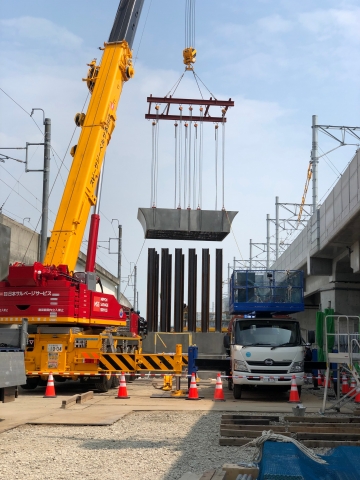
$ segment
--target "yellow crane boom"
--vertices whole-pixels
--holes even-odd
[[[86,115],[82,113],[75,116],[75,123],[82,128],[78,143],[70,152],[74,157],[44,260],[45,265],[56,265],[67,264],[70,271],[74,271],[91,206],[96,204],[95,192],[106,150],[116,123],[116,112],[122,91],[123,83],[133,77],[132,54],[128,40],[132,43],[143,3],[143,0],[121,0],[109,42],[104,44],[103,53],[101,64],[97,65],[95,59],[90,63],[88,74],[85,80],[91,93],[91,97]],[[122,41],[113,41],[117,36]],[[127,28],[123,28],[126,22]]]

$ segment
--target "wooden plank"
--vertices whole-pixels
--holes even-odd
[[[278,422],[279,420],[279,416],[257,415],[248,415],[228,414],[223,414],[221,419],[228,420],[233,420],[252,419],[264,419]]]
[[[227,472],[221,469],[219,470],[217,470],[211,480],[224,480],[226,478]]]
[[[219,441],[219,445],[222,446],[241,446],[246,444],[250,442],[253,439],[246,438],[248,439],[242,438],[221,438],[220,436]]]
[[[212,480],[214,475],[216,472],[216,470],[214,469],[203,473],[199,480]]]
[[[245,419],[238,421],[233,421],[234,423],[232,424],[237,425],[270,425],[270,420],[264,419],[266,420],[260,419],[256,419],[256,418],[254,419]]]
[[[302,442],[304,446],[311,448],[334,448],[338,446],[360,446],[360,442],[354,441],[346,441],[316,440],[305,440],[303,441]]]
[[[256,438],[260,436],[261,436],[262,432],[250,430],[244,430],[224,429],[220,429],[220,435],[226,437],[235,437]],[[279,433],[285,436],[291,437],[292,434],[284,430],[280,432],[278,430],[277,433]]]
[[[346,424],[347,425],[331,424],[314,424],[310,425],[306,424],[299,425],[289,425],[286,429],[290,432],[296,433],[305,432],[331,433],[359,433],[359,427],[354,425],[354,426]],[[271,426],[272,431],[274,426]]]
[[[360,408],[358,408],[354,410],[353,414],[356,416],[360,416]]]
[[[360,433],[354,434],[356,433],[313,433],[297,433],[297,440],[322,440],[343,441],[360,441]]]
[[[251,419],[233,420],[229,420],[225,419],[227,420],[223,420],[220,422],[225,424],[240,425],[268,425],[270,424],[270,420],[266,419],[265,420],[259,419]]]
[[[220,424],[220,429],[222,428],[232,430],[250,430],[254,431],[261,432],[264,430],[272,430],[275,432],[287,431],[287,426],[285,425],[240,425],[224,424]]]
[[[360,423],[360,419],[356,419],[348,417],[302,417],[292,416],[283,417],[285,421],[291,423]]]

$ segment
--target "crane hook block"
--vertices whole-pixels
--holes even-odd
[[[75,117],[74,118],[75,123],[77,127],[82,127],[84,123],[86,114],[82,113],[76,113]]]
[[[196,49],[192,47],[188,47],[183,50],[183,62],[186,66],[187,64],[187,70],[192,70],[192,64],[194,64],[196,60],[196,53],[197,53]]]

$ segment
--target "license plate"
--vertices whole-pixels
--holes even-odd
[[[62,347],[64,346],[61,344],[48,344],[48,352],[62,352]]]
[[[275,378],[264,377],[263,380],[265,382],[275,382]]]

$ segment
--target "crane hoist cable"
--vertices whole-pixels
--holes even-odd
[[[178,203],[178,208],[181,208],[181,199],[182,179],[182,173],[183,155],[182,151],[183,123],[182,117],[183,111],[183,107],[179,106],[180,115],[180,119],[179,124],[180,124],[179,135],[179,164],[178,168],[179,176],[179,182]]]
[[[184,127],[185,127],[184,150],[184,165],[183,163],[184,169],[184,182],[183,180],[184,186],[184,202],[183,204],[185,209],[186,204],[187,194],[187,163],[188,143],[188,124],[189,123],[185,122]]]
[[[197,191],[198,166],[198,157],[197,153],[198,145],[198,125],[195,121],[194,128],[194,140],[193,157],[194,161],[193,162],[193,209],[196,209]]]
[[[204,111],[203,107],[200,107],[200,135],[199,156],[199,195],[198,208],[201,209],[202,205],[202,175],[203,155],[203,121]]]
[[[175,180],[174,199],[174,209],[178,208],[177,207],[177,196],[178,176],[178,134],[177,136],[178,128],[178,123],[175,121],[174,125],[175,129],[175,136],[174,134],[175,140]]]
[[[223,120],[222,125],[222,208],[224,211],[225,207],[224,205],[225,203],[225,155],[225,123]]]
[[[215,124],[215,210],[217,210],[217,203],[218,185],[218,124]]]
[[[191,157],[192,147],[191,149],[192,141],[192,116],[193,108],[191,105],[189,108],[190,113],[189,130],[188,154],[188,209],[190,209],[191,203],[191,177],[192,179],[191,170],[191,163],[192,165]]]

